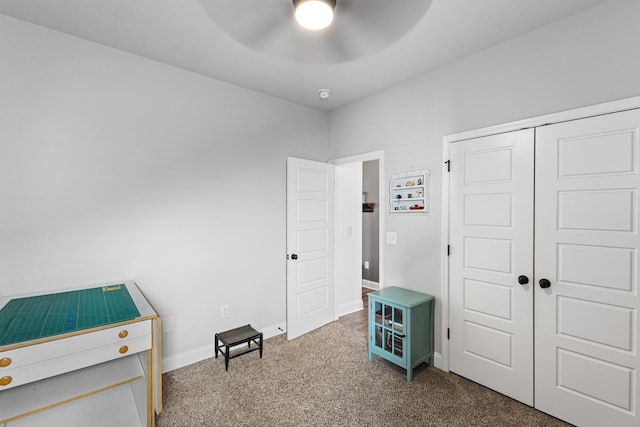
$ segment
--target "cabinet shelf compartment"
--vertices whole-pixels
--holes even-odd
[[[146,425],[146,413],[138,409],[135,403],[140,391],[144,392],[145,382],[145,371],[138,355],[129,356],[27,384],[3,391],[0,400],[0,412],[3,418],[0,425],[8,427],[20,427],[46,425],[85,426]],[[122,423],[113,422],[121,419],[126,421]]]

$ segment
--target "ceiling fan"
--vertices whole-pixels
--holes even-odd
[[[330,64],[347,62],[376,53],[396,42],[411,30],[423,17],[431,5],[433,0],[336,0],[199,0],[200,5],[212,21],[227,34],[240,43],[256,51],[269,56],[294,62],[314,64]],[[295,20],[304,8],[310,8],[312,17],[326,16],[330,24],[319,30],[305,28]]]

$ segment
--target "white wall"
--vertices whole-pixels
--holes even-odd
[[[322,161],[328,160],[328,118],[326,114],[0,15],[0,291],[1,295],[50,290],[128,279],[135,280],[162,316],[175,316],[175,331],[163,336],[164,356],[171,368],[213,354],[213,333],[250,322],[256,329],[281,324],[286,318],[285,213],[286,155]],[[219,319],[219,305],[229,304],[230,317]]]
[[[335,173],[336,189],[335,196],[336,202],[335,231],[335,288],[336,310],[337,317],[362,309],[363,305],[361,291],[362,276],[361,271],[362,249],[362,227],[361,204],[362,182],[362,162],[335,165]]]
[[[175,315],[175,332],[164,335],[164,355],[174,366],[210,354],[213,332],[250,322],[259,329],[285,322],[285,175],[286,155],[324,161],[384,149],[386,176],[411,168],[432,170],[430,214],[385,214],[386,229],[398,232],[399,245],[386,247],[385,286],[396,284],[440,296],[441,144],[443,135],[640,94],[640,33],[637,29],[640,1],[615,0],[525,35],[341,109],[330,115],[288,103],[0,15],[0,295],[22,293],[127,279],[135,280],[163,316]],[[219,319],[219,304],[230,304],[230,318]],[[440,326],[438,322],[436,348],[440,351]]]
[[[441,352],[440,321],[440,253],[442,137],[448,134],[628,97],[640,95],[640,67],[638,19],[640,15],[640,2],[633,0],[614,0],[522,36],[333,112],[330,119],[330,157],[335,158],[377,150],[385,150],[386,177],[409,168],[431,170],[431,212],[427,214],[386,214],[386,230],[398,232],[398,245],[386,247],[385,286],[398,285],[431,294],[437,297],[436,324],[436,350]]]

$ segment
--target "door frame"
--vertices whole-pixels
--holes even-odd
[[[359,154],[330,160],[329,163],[337,166],[352,163],[369,161],[374,160],[378,160],[379,179],[379,208],[380,210],[379,221],[379,286],[381,290],[384,286],[385,248],[386,243],[385,238],[385,220],[387,209],[385,186],[386,178],[384,160],[384,150],[377,151]]]
[[[496,125],[444,136],[442,140],[442,185],[441,252],[441,335],[442,339],[441,348],[441,369],[449,372],[449,341],[447,337],[450,325],[449,292],[449,261],[447,253],[447,249],[450,242],[449,228],[450,204],[450,178],[448,170],[449,166],[457,167],[448,163],[450,156],[450,144],[455,142],[519,130],[527,128],[532,128],[574,120],[633,109],[640,108],[640,96],[619,100],[550,114],[507,123]]]

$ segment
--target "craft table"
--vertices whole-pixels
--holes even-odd
[[[18,427],[47,425],[84,426],[154,426],[154,413],[161,413],[160,318],[133,282],[119,283],[38,295],[25,295],[0,298],[0,426]]]

